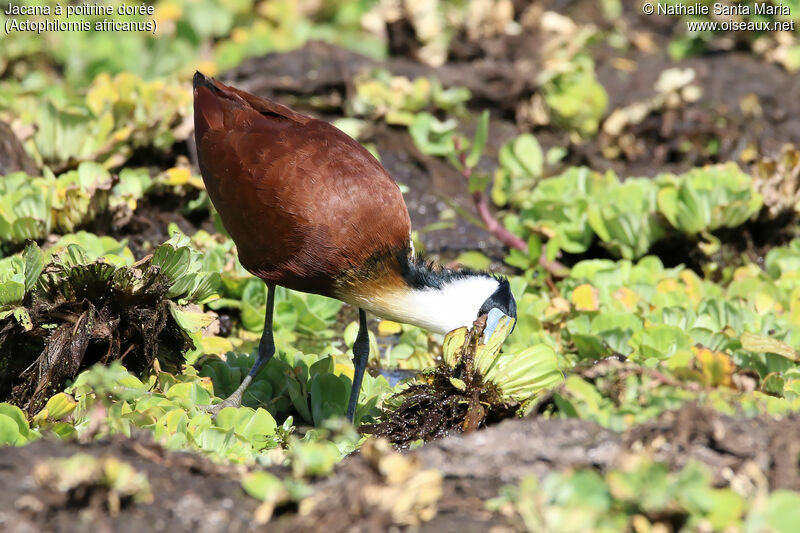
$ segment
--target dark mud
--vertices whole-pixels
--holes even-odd
[[[242,492],[234,469],[217,466],[197,455],[168,453],[142,436],[130,439],[120,438],[83,444],[62,442],[57,440],[42,440],[21,448],[5,448],[0,451],[0,485],[5,488],[0,493],[0,530],[11,533],[34,532],[83,532],[88,531],[130,533],[153,531],[239,532],[249,530],[253,512],[258,504]],[[154,498],[152,504],[124,504],[113,517],[97,498],[86,501],[65,501],[61,493],[48,486],[39,486],[31,474],[35,465],[51,457],[67,457],[77,453],[86,453],[96,457],[112,456],[124,461],[147,476]]]
[[[362,452],[347,458],[330,478],[314,483],[314,495],[296,507],[279,508],[269,525],[257,525],[253,515],[259,503],[243,494],[239,482],[243,469],[218,466],[192,454],[167,452],[142,438],[105,440],[88,444],[45,440],[20,448],[3,448],[0,458],[0,516],[0,530],[12,532],[33,531],[200,531],[204,532],[257,530],[284,531],[378,531],[415,525],[421,531],[486,531],[493,525],[509,526],[504,517],[487,512],[484,501],[495,496],[503,485],[517,483],[527,475],[542,477],[550,472],[570,468],[590,468],[602,472],[619,465],[629,453],[646,453],[678,470],[691,459],[705,463],[713,472],[715,486],[727,486],[731,479],[751,479],[754,471],[762,472],[770,489],[800,489],[800,415],[777,420],[769,418],[740,419],[690,404],[620,435],[583,420],[514,419],[471,434],[444,438],[403,454],[401,461],[385,446],[370,444]],[[117,516],[111,516],[102,505],[63,505],[63,498],[50,488],[37,485],[32,476],[33,466],[49,457],[65,457],[80,452],[118,457],[147,475],[153,494],[153,502],[123,505]]]
[[[149,195],[139,200],[135,211],[127,214],[124,223],[113,223],[109,221],[97,220],[87,229],[98,235],[107,235],[121,241],[124,239],[136,259],[141,259],[153,252],[154,248],[170,238],[169,225],[174,223],[185,235],[192,235],[201,229],[215,234],[217,231],[207,209],[203,209],[191,212],[185,212],[187,205],[196,198],[199,190],[192,194],[182,195],[169,194]]]
[[[7,123],[0,121],[0,176],[4,176],[13,172],[22,171],[30,175],[34,175],[39,174],[35,163],[32,159],[25,151],[22,144],[16,136],[11,128]]]

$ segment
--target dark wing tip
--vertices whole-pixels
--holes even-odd
[[[193,87],[196,93],[198,88],[203,87],[209,89],[214,94],[218,94],[224,86],[220,87],[217,81],[212,78],[205,75],[199,71],[196,71],[193,77]]]
[[[193,88],[197,89],[198,87],[203,86],[212,87],[213,89],[213,84],[209,78],[199,71],[196,71],[193,77]]]

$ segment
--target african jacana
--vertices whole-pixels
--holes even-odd
[[[378,161],[359,143],[329,123],[301,115],[287,107],[228,86],[197,72],[194,77],[194,122],[199,165],[210,198],[237,247],[241,265],[267,283],[268,293],[264,330],[259,344],[257,360],[239,388],[217,408],[240,405],[244,390],[275,351],[272,333],[272,318],[275,286],[336,298],[359,308],[359,330],[353,349],[355,368],[347,415],[352,421],[369,353],[369,344],[365,310],[389,320],[416,325],[440,334],[471,323],[493,307],[515,318],[517,308],[507,280],[488,273],[440,268],[415,257],[410,236],[411,226],[408,211],[398,186]]]

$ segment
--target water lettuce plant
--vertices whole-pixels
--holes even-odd
[[[383,69],[376,69],[355,79],[355,95],[351,103],[354,113],[358,116],[370,116],[374,118],[382,118],[389,124],[410,126],[418,115],[428,112],[439,110],[454,113],[463,112],[465,103],[470,99],[470,91],[461,87],[443,88],[441,83],[437,78],[419,77],[412,79],[402,76],[392,76],[390,72]]]
[[[5,261],[3,317],[0,321],[0,365],[3,369],[2,394],[32,413],[42,405],[44,398],[63,387],[65,381],[96,361],[106,362],[125,356],[130,368],[138,372],[148,369],[157,354],[167,368],[181,368],[183,353],[192,344],[188,334],[209,324],[208,316],[183,306],[192,303],[202,303],[216,297],[220,274],[201,270],[198,254],[187,246],[188,238],[176,234],[171,240],[158,247],[150,257],[132,266],[118,265],[100,259],[92,260],[78,244],[69,244],[43,268],[44,256],[35,244],[28,245],[22,257]]]
[[[781,415],[795,411],[800,405],[797,349],[800,344],[800,315],[793,299],[797,294],[797,243],[771,250],[765,271],[754,264],[736,267],[726,285],[712,282],[683,267],[665,268],[658,258],[649,256],[637,261],[585,260],[573,266],[570,277],[554,285],[559,292],[543,292],[526,284],[516,287],[519,321],[506,347],[512,353],[538,343],[555,347],[560,367],[574,369],[561,387],[555,388],[550,406],[536,408],[556,416],[585,418],[620,431],[694,399],[726,412]]]
[[[796,493],[782,490],[767,494],[765,479],[756,477],[745,486],[741,483],[722,488],[715,486],[711,473],[705,465],[692,460],[677,472],[670,472],[669,465],[655,461],[644,454],[637,454],[627,458],[622,464],[602,474],[586,468],[551,473],[541,480],[529,475],[518,484],[504,487],[498,497],[487,502],[487,508],[496,512],[510,513],[515,524],[527,531],[558,531],[569,532],[592,531],[605,532],[629,530],[642,531],[670,530],[678,523],[683,530],[791,531],[799,516],[797,510],[800,498]]]
[[[43,239],[52,231],[63,233],[71,232],[77,227],[86,223],[99,213],[107,209],[112,181],[110,174],[100,165],[90,162],[83,162],[77,169],[66,172],[56,177],[46,168],[43,177],[31,177],[21,172],[13,173],[0,180],[0,239],[5,249],[29,239]]]
[[[0,445],[23,445],[45,436],[88,440],[146,434],[170,450],[199,453],[219,462],[246,464],[243,489],[263,502],[255,521],[267,520],[276,506],[287,504],[311,513],[321,498],[307,498],[345,455],[358,448],[360,436],[342,422],[352,373],[349,352],[357,325],[348,325],[342,344],[330,332],[349,316],[339,301],[279,289],[274,320],[277,353],[255,378],[240,408],[226,408],[214,418],[203,410],[235,390],[252,364],[267,301],[264,284],[243,269],[184,153],[191,124],[187,79],[196,67],[217,75],[252,55],[293,48],[314,37],[348,43],[362,52],[387,53],[386,2],[339,2],[156,0],[160,39],[134,33],[54,32],[46,38],[21,31],[6,36],[0,56],[0,118],[10,124],[40,168],[39,177],[12,173],[0,182],[0,286],[0,396],[15,403],[0,403]],[[508,416],[578,418],[621,431],[691,401],[736,415],[782,417],[800,410],[800,240],[718,267],[712,276],[652,256],[658,243],[695,246],[710,254],[729,228],[751,229],[747,222],[766,213],[771,223],[796,217],[798,153],[787,148],[778,161],[756,164],[753,180],[735,164],[717,165],[647,179],[560,165],[566,149],[544,149],[530,132],[511,138],[498,149],[495,175],[488,110],[468,116],[468,106],[496,102],[491,116],[523,130],[546,129],[540,140],[572,141],[571,161],[587,152],[579,145],[594,136],[607,160],[624,157],[634,126],[673,120],[665,115],[698,101],[701,82],[690,70],[667,69],[656,84],[656,95],[606,113],[608,94],[598,80],[588,44],[602,38],[616,53],[604,65],[603,81],[636,66],[623,53],[632,42],[640,52],[652,47],[645,32],[629,33],[619,12],[601,33],[553,10],[504,1],[420,3],[400,24],[434,62],[449,56],[465,64],[479,58],[503,83],[506,58],[516,73],[535,69],[539,76],[509,85],[516,97],[497,103],[496,79],[475,80],[475,99],[465,87],[446,87],[432,76],[402,77],[381,69],[328,83],[324,67],[318,74],[326,94],[271,88],[327,115],[343,107],[352,127],[369,135],[371,119],[405,128],[420,153],[445,158],[463,177],[470,196],[489,190],[505,226],[522,242],[504,260],[518,269],[508,276],[519,307],[516,323],[506,318],[441,337],[387,321],[379,322],[369,367],[393,379],[436,366],[401,384],[367,375],[354,421],[363,429],[411,446],[420,439],[475,429]],[[602,473],[575,469],[508,489],[496,503],[519,529],[647,531],[680,524],[691,529],[777,529],[793,520],[797,494],[783,492],[751,498],[711,484],[708,473],[693,464],[676,473],[644,457]],[[408,478],[382,493],[395,522],[414,525],[440,495],[441,475],[386,453],[387,443],[371,441],[361,452],[378,477],[396,477],[391,464]],[[125,465],[82,457],[43,463],[39,486],[100,490],[110,511],[118,501],[147,497],[146,484]],[[192,225],[209,229],[161,244],[128,223],[176,205]],[[531,58],[497,53],[540,30],[547,36]],[[796,36],[783,32],[780,47],[759,45],[796,64]],[[538,267],[542,254],[550,261],[560,254],[569,271],[563,278]],[[486,269],[494,259],[472,252],[456,259]],[[714,160],[720,146],[714,137],[700,159]],[[130,237],[132,244],[81,230],[90,229]],[[478,48],[452,40],[453,34],[482,42]],[[601,245],[610,259],[588,259]],[[712,271],[716,254],[697,259]],[[257,61],[234,76],[260,71]],[[458,84],[458,67],[443,76]],[[614,1],[602,3],[605,12],[620,8]],[[385,488],[369,483],[370,498]],[[277,466],[283,478],[260,469]],[[739,105],[761,107],[748,96]],[[297,56],[319,58],[310,48]]]
[[[494,175],[494,179],[491,190],[491,197],[496,206],[521,205],[539,181],[544,178],[549,166],[555,165],[565,154],[565,150],[560,147],[553,147],[545,152],[534,135],[526,133],[513,138],[502,145],[498,153],[498,161],[499,165]]]
[[[330,418],[343,417],[346,412],[352,375],[352,368],[347,357],[298,353],[292,356],[280,350],[256,376],[248,390],[243,402],[246,406],[264,406],[277,419],[293,417],[300,422],[321,426]],[[225,397],[236,389],[253,364],[254,354],[238,354],[229,353],[224,361],[217,358],[209,358],[202,362],[201,375],[211,378],[216,396]],[[389,389],[388,383],[384,377],[375,378],[366,375],[355,417],[356,421],[376,415],[375,407]]]
[[[611,194],[598,195],[596,203],[588,205],[588,221],[591,228],[606,248],[615,256],[630,259],[642,256],[647,253],[652,245],[663,238],[666,232],[659,222],[656,210],[657,190],[647,178],[630,178],[615,188]]]
[[[35,243],[29,243],[21,256],[17,255],[0,260],[0,320],[13,316],[14,320],[25,329],[29,330],[32,326],[30,316],[23,304],[26,292],[31,290],[37,282],[44,266],[44,255]]]
[[[586,253],[596,237],[615,257],[632,259],[644,256],[655,243],[676,234],[686,239],[704,238],[716,245],[700,245],[708,255],[718,249],[719,244],[712,234],[715,230],[740,226],[760,211],[763,204],[762,196],[756,191],[753,179],[733,163],[694,169],[682,175],[662,174],[653,179],[629,178],[623,181],[612,172],[600,173],[584,168],[570,168],[556,176],[535,180],[539,166],[525,178],[516,178],[513,182],[535,184],[530,191],[513,193],[513,189],[501,184],[495,195],[497,200],[507,200],[519,211],[503,218],[507,228],[523,238],[547,238],[548,254],[552,256],[559,250],[574,254]],[[523,166],[519,166],[516,173],[523,176]]]
[[[581,137],[592,136],[598,131],[601,119],[605,113],[608,102],[608,95],[604,87],[596,78],[593,59],[585,49],[594,36],[595,31],[592,27],[575,28],[571,21],[565,19],[556,13],[548,12],[542,22],[545,27],[551,27],[554,34],[553,38],[545,43],[543,53],[544,65],[537,77],[537,81],[540,87],[543,101],[553,122]]]
[[[209,380],[201,377],[190,367],[180,374],[172,374],[164,371],[158,366],[141,381],[116,361],[107,366],[97,365],[80,373],[61,396],[60,403],[69,403],[70,411],[41,416],[50,406],[52,399],[42,411],[32,418],[32,423],[39,432],[55,431],[65,437],[75,435],[85,438],[118,434],[129,436],[135,430],[151,432],[155,439],[171,450],[193,449],[206,454],[214,459],[238,462],[252,462],[264,451],[277,446],[290,429],[291,419],[281,428],[265,409],[244,407],[223,409],[215,419],[199,407],[211,402],[213,388]],[[93,424],[88,424],[94,412]]]
[[[734,162],[728,164],[695,169],[679,177],[667,174],[659,176],[657,182],[660,188],[658,195],[658,206],[660,211],[675,228],[689,235],[713,231],[722,227],[734,228],[740,225],[761,209],[763,197],[755,191],[751,177],[740,170]]]
[[[406,445],[419,439],[427,440],[445,435],[452,431],[473,431],[492,418],[524,411],[525,405],[531,402],[539,392],[558,385],[563,379],[556,354],[551,347],[544,345],[533,346],[518,353],[501,352],[502,345],[514,326],[514,319],[506,316],[495,309],[478,320],[473,328],[462,327],[447,334],[443,343],[441,364],[434,369],[423,372],[384,402],[384,412],[377,423],[360,427],[363,432],[386,437],[394,442]]]
[[[52,99],[43,101],[32,95],[21,96],[14,104],[14,111],[25,122],[38,124],[37,132],[26,142],[26,147],[40,167],[47,166],[58,172],[66,170],[83,161],[93,161],[107,168],[118,166],[126,161],[137,148],[150,147],[163,151],[171,147],[174,142],[187,138],[191,130],[188,125],[180,126],[190,116],[191,96],[180,84],[146,80],[131,73],[121,73],[114,76],[104,73],[96,77],[84,95],[70,96],[63,101]]]

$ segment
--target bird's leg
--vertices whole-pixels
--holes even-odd
[[[251,382],[263,365],[271,359],[275,351],[275,347],[273,337],[272,324],[274,304],[274,298],[275,286],[268,283],[268,293],[264,329],[259,344],[257,358],[251,369],[238,388],[227,398],[221,403],[211,406],[207,410],[208,412],[215,415],[220,411],[226,407],[240,407],[242,403],[243,395]]]
[[[369,338],[365,311],[359,308],[359,330],[353,346],[354,373],[352,385],[347,412],[347,418],[352,422],[354,419],[355,412],[363,378],[369,356]]]

